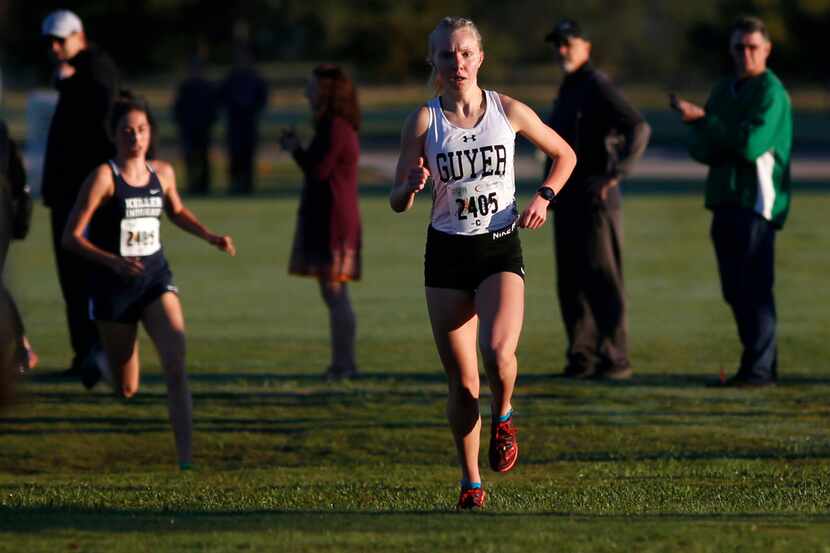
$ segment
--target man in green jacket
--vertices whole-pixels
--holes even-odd
[[[735,317],[743,350],[738,373],[724,382],[726,386],[744,387],[767,386],[777,381],[776,311],[773,293],[775,235],[785,222],[790,207],[790,158],[792,139],[792,120],[790,99],[780,80],[766,65],[771,49],[769,34],[761,19],[743,16],[730,28],[730,52],[737,73],[716,83],[704,108],[672,95],[671,104],[690,128],[690,156],[709,166],[704,203],[713,213],[711,232],[719,269],[723,294]]]

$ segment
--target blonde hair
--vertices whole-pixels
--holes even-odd
[[[477,27],[473,21],[467,18],[454,16],[447,16],[440,20],[437,25],[428,37],[427,62],[432,68],[428,83],[430,87],[434,89],[437,94],[441,92],[443,85],[440,81],[433,60],[435,52],[434,42],[439,32],[447,30],[450,33],[460,29],[467,29],[473,34],[477,41],[480,50],[483,50],[483,41],[480,33]]]

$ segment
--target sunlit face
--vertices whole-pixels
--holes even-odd
[[[468,86],[477,86],[477,72],[483,62],[484,54],[474,33],[470,29],[462,28],[452,31],[446,30],[438,32],[434,38],[432,62],[436,70],[440,84],[450,89],[459,90]]]
[[[145,156],[150,144],[151,134],[151,127],[149,122],[145,113],[141,111],[133,110],[124,115],[121,119],[116,130],[115,140],[116,148],[120,156],[127,158],[140,157]]]
[[[771,51],[771,44],[760,32],[744,33],[737,31],[732,35],[730,42],[730,54],[735,65],[736,72],[739,78],[752,77],[760,75],[766,70],[767,59]]]
[[[580,37],[571,37],[556,46],[556,60],[566,73],[572,73],[584,65],[590,59],[591,43]]]
[[[76,32],[65,38],[50,36],[46,37],[48,44],[49,52],[50,56],[55,63],[60,63],[65,62],[73,58],[86,47],[86,40],[84,34],[80,32]]]

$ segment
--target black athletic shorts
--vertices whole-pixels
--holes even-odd
[[[138,277],[128,278],[121,277],[106,269],[101,269],[108,272],[97,274],[93,281],[90,304],[90,316],[93,320],[124,323],[135,323],[140,320],[145,309],[165,293],[169,292],[178,293],[178,289],[172,283],[173,276],[166,261],[154,267],[145,267],[145,273]]]
[[[472,236],[452,235],[436,230],[430,225],[428,229],[425,256],[425,287],[445,288],[475,291],[486,278],[499,272],[512,272],[523,278],[525,274],[520,240],[517,227],[515,223],[509,227],[485,234]]]

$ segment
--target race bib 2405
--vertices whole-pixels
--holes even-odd
[[[491,218],[494,214],[508,205],[509,201],[502,197],[503,186],[499,180],[494,179],[490,180],[481,180],[456,182],[448,185],[448,198],[451,203],[449,207],[455,226],[456,231],[460,233],[474,233],[482,229],[487,229]]]
[[[158,251],[161,247],[160,240],[160,223],[158,218],[150,217],[141,217],[139,218],[132,218],[122,219],[121,223],[120,246],[120,253],[122,257],[141,257],[150,255]]]

